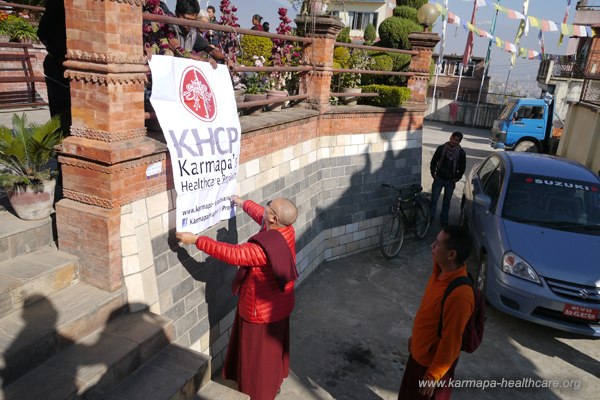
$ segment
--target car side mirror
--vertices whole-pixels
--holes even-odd
[[[490,213],[489,212],[491,208],[491,204],[492,202],[490,197],[484,194],[479,193],[474,195],[474,203],[482,207],[486,210],[486,213]]]

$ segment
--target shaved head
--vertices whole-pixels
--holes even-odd
[[[296,221],[298,214],[297,208],[294,203],[290,200],[286,198],[276,198],[271,201],[270,206],[276,214],[281,225],[287,226],[292,225]]]

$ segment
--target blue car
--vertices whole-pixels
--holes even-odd
[[[501,311],[519,318],[566,331],[600,338],[600,178],[584,166],[576,162],[546,155],[514,152],[493,153],[471,171],[467,180],[461,206],[460,223],[468,227],[472,234],[479,263],[477,285],[491,305]]]

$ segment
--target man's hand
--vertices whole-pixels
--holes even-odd
[[[187,245],[191,244],[195,244],[199,236],[190,232],[177,232],[176,235],[177,240],[182,244]]]
[[[231,203],[238,207],[242,207],[245,201],[244,199],[236,195],[233,195],[231,198]]]
[[[436,387],[435,388],[436,381],[431,379],[426,379],[425,375],[422,380],[422,387],[419,388],[419,393],[423,396],[428,397],[432,397]]]

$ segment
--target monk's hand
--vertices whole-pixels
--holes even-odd
[[[242,207],[245,201],[244,199],[236,195],[233,195],[231,198],[231,203],[238,207]]]
[[[182,244],[187,245],[191,244],[195,244],[199,236],[190,232],[177,232],[176,235],[177,240]]]

